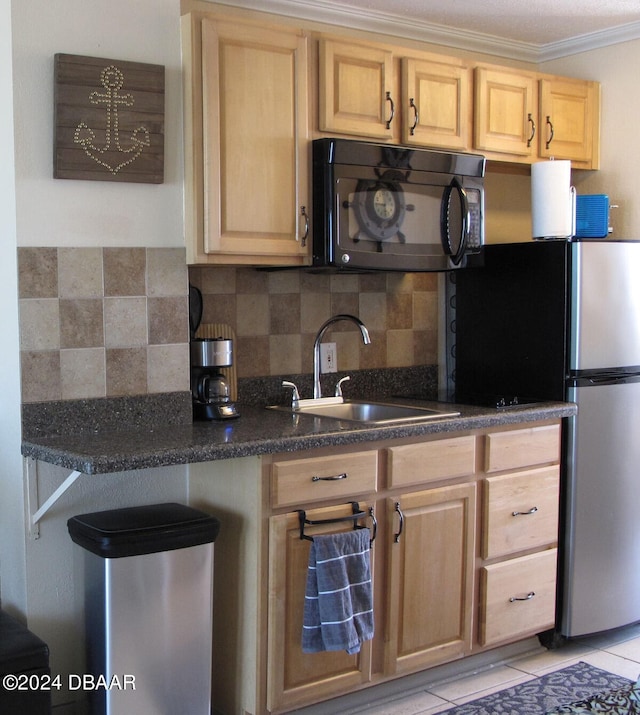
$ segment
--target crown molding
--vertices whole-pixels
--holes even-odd
[[[217,4],[243,8],[360,30],[438,45],[533,63],[539,63],[640,38],[640,22],[579,36],[565,41],[543,44],[528,43],[422,21],[394,14],[345,6],[333,0],[206,0]]]
[[[575,37],[565,41],[546,44],[539,47],[539,57],[538,62],[543,62],[621,43],[640,39],[640,22],[636,22]]]

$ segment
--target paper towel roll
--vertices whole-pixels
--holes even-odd
[[[570,238],[574,232],[574,220],[575,204],[572,193],[571,182],[571,162],[562,160],[552,160],[532,164],[531,169],[532,234],[534,239],[543,238]]]

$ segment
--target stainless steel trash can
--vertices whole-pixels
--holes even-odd
[[[71,539],[84,549],[85,620],[87,645],[87,683],[79,684],[79,689],[91,691],[92,715],[173,715],[180,713],[210,715],[211,701],[213,548],[220,526],[218,519],[200,511],[175,502],[77,515],[67,522]]]

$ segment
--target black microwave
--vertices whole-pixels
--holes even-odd
[[[447,152],[334,138],[324,138],[313,141],[313,267],[347,271],[445,271],[467,266],[471,256],[480,255],[484,242],[484,190],[485,158],[481,155]]]

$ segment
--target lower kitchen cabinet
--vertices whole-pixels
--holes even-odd
[[[214,681],[214,707],[225,715],[262,715],[283,713],[529,637],[554,625],[555,609],[560,440],[560,420],[473,430],[235,460],[191,466],[190,491],[194,505],[214,510],[224,524],[216,543],[214,591]],[[374,539],[371,552],[374,599],[375,634],[356,655],[339,652],[304,654],[301,646],[303,614],[310,542],[301,538],[298,509],[314,522],[351,515],[354,501],[366,515],[358,523],[369,528]],[[351,523],[332,522],[304,527],[307,536],[351,528]]]
[[[267,709],[272,712],[290,709],[330,697],[337,692],[347,692],[368,681],[371,669],[371,641],[364,642],[359,654],[349,655],[344,651],[302,653],[301,640],[306,581],[310,542],[301,538],[298,514],[288,513],[270,518],[269,559],[268,654]],[[312,520],[333,519],[351,513],[344,505],[310,510],[306,517]],[[307,527],[311,534],[334,533],[340,529],[336,524]],[[360,504],[361,508],[366,508],[366,504]]]
[[[388,583],[388,600],[386,604],[385,672],[391,674],[414,672],[461,656],[470,651],[472,642],[473,589],[475,541],[476,483],[464,483],[399,495],[388,500],[389,523],[395,523],[394,533],[388,535],[387,545],[389,576]]]
[[[548,629],[554,625],[555,615],[557,548],[555,548],[487,566],[481,569],[481,600],[479,641],[482,646],[517,640],[518,636],[522,637]]]

